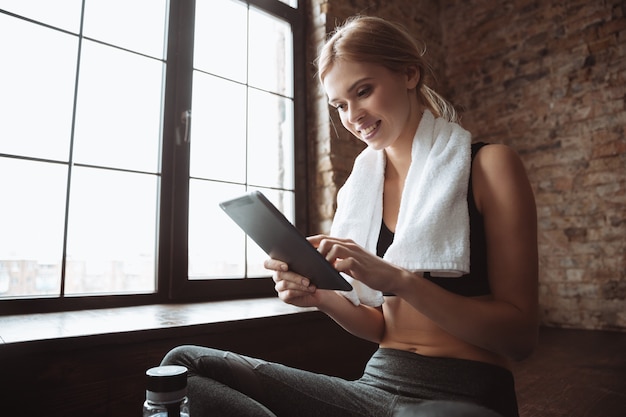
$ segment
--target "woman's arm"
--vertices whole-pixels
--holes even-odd
[[[472,174],[474,193],[477,206],[484,218],[487,247],[488,270],[492,295],[490,300],[464,297],[449,293],[424,279],[416,279],[414,274],[404,274],[402,279],[398,280],[399,286],[395,291],[421,312],[437,323],[448,332],[470,343],[514,359],[522,359],[531,353],[536,343],[538,324],[538,269],[536,209],[532,190],[519,157],[508,147],[501,145],[491,145],[483,148],[475,157]]]
[[[379,343],[384,335],[385,323],[382,308],[363,305],[355,306],[345,297],[333,291],[327,291],[329,296],[317,307],[324,312],[347,331],[356,336],[375,343]]]
[[[286,263],[274,259],[265,260],[265,268],[275,271],[273,276],[276,290],[280,299],[287,303],[302,307],[316,307],[328,315],[346,330],[358,337],[376,343],[380,342],[384,333],[385,324],[381,308],[376,308],[363,305],[356,306],[346,298],[332,290],[321,290],[316,288],[307,278],[290,271]]]

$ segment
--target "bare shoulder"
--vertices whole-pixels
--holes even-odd
[[[478,168],[475,173],[489,175],[496,172],[521,170],[525,177],[525,170],[522,162],[517,152],[507,145],[499,144],[489,144],[482,147],[475,157],[473,164],[474,167]]]
[[[497,206],[501,208],[504,202],[521,204],[527,208],[534,207],[534,197],[523,162],[517,153],[508,146],[500,144],[490,144],[481,148],[475,157],[472,167],[472,176],[474,192],[477,206],[481,212],[488,211],[489,206]]]

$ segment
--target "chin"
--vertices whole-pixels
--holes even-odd
[[[369,147],[375,150],[382,150],[386,148],[387,147],[387,143],[383,140],[377,136],[372,138],[366,139],[361,138],[359,139]]]

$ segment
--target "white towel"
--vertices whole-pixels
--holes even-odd
[[[414,137],[411,154],[412,160],[405,183],[393,242],[384,255],[384,260],[412,271],[428,271],[434,276],[458,277],[469,272],[469,217],[467,203],[467,192],[471,161],[471,134],[458,125],[441,118],[435,119],[430,111],[425,110]],[[384,151],[367,148],[356,158],[352,172],[337,196],[337,209],[330,232],[331,236],[351,239],[371,252],[375,253],[382,220],[382,199],[386,159]],[[354,288],[351,292],[340,292],[356,305],[380,306],[384,300],[381,292],[374,290],[344,274]]]

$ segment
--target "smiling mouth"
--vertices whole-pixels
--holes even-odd
[[[359,131],[359,133],[363,136],[367,136],[373,132],[380,124],[380,121],[377,122]]]

